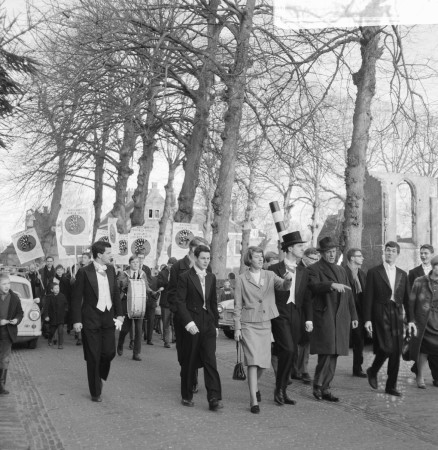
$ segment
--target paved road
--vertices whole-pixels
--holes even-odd
[[[103,402],[99,404],[90,401],[87,386],[85,366],[82,355],[82,348],[74,346],[73,338],[68,336],[63,350],[47,347],[43,338],[36,350],[18,349],[13,354],[9,386],[13,392],[9,397],[0,398],[0,450],[95,449],[252,449],[303,448],[310,449],[430,449],[438,447],[438,428],[436,424],[438,389],[432,386],[429,378],[427,391],[417,389],[407,363],[403,362],[398,386],[404,394],[400,400],[383,394],[384,374],[380,378],[380,388],[377,393],[368,387],[367,380],[353,378],[350,371],[351,357],[340,357],[333,389],[341,398],[339,405],[316,401],[311,394],[310,387],[297,382],[289,388],[298,405],[277,407],[272,399],[274,382],[272,370],[266,373],[261,385],[262,399],[260,416],[249,413],[249,397],[246,382],[232,380],[231,376],[235,360],[234,342],[221,335],[218,341],[218,358],[223,387],[224,409],[215,413],[208,410],[204,386],[195,397],[195,408],[186,408],[179,404],[179,380],[175,349],[165,349],[156,333],[153,346],[143,345],[142,362],[134,362],[126,347],[123,357],[116,357],[103,392]],[[369,365],[373,355],[366,353],[364,368]],[[315,357],[311,357],[311,370],[315,369]]]

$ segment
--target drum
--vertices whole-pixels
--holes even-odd
[[[128,283],[127,300],[127,311],[129,319],[143,319],[145,315],[146,309],[146,300],[147,296],[146,289],[146,281],[143,279],[129,279]]]

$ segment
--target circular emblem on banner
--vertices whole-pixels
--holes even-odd
[[[119,254],[120,256],[124,256],[128,254],[128,241],[123,239],[119,241]]]
[[[105,242],[109,242],[109,237],[107,236],[103,236],[99,238],[98,241]]]
[[[175,241],[178,246],[183,249],[188,249],[190,241],[194,238],[194,234],[189,230],[183,229],[185,230],[181,230],[176,234],[175,239]]]
[[[20,251],[24,252],[28,252],[33,250],[36,246],[36,241],[33,235],[23,235],[18,239],[17,243],[17,247]]]
[[[65,228],[70,234],[74,235],[78,235],[82,233],[85,229],[86,227],[85,221],[83,217],[79,215],[71,215],[66,219],[65,224]]]
[[[135,254],[139,252],[144,253],[146,257],[150,252],[151,250],[151,246],[150,244],[146,239],[142,238],[138,238],[133,242],[131,246],[131,250],[132,254]]]
[[[115,244],[116,243],[116,239],[117,231],[114,225],[115,224],[111,224],[109,228],[109,240],[111,244]]]

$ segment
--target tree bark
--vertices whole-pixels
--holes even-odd
[[[179,164],[179,159],[177,162],[169,163],[169,170],[168,179],[167,183],[165,187],[165,198],[163,214],[159,222],[159,230],[157,242],[157,253],[155,265],[158,266],[158,262],[161,255],[165,239],[167,225],[172,215],[172,211],[175,206],[175,200],[174,183],[175,173],[177,168]]]
[[[226,84],[228,89],[227,108],[225,116],[225,124],[222,138],[223,142],[221,156],[221,164],[219,172],[218,182],[213,199],[214,219],[212,226],[212,270],[219,279],[226,279],[227,244],[232,190],[234,181],[238,138],[243,106],[246,83],[246,75],[249,57],[249,41],[251,33],[255,4],[255,0],[248,0],[242,15],[233,69],[230,74]]]
[[[186,146],[185,151],[186,158],[183,166],[185,173],[183,183],[178,198],[178,209],[175,214],[174,218],[175,222],[190,223],[193,216],[193,206],[197,187],[199,183],[199,169],[205,140],[207,136],[208,132],[210,109],[214,99],[211,93],[214,82],[214,68],[218,42],[221,26],[216,23],[216,14],[221,0],[210,0],[208,9],[206,12],[208,23],[207,31],[208,43],[206,51],[207,55],[202,68],[198,77],[199,86],[195,96],[196,109],[193,122],[193,129]]]
[[[254,182],[254,174],[250,167],[250,171],[248,183],[246,187],[247,189],[247,204],[246,204],[244,221],[242,227],[241,251],[240,268],[239,273],[242,273],[246,267],[244,263],[244,258],[249,246],[250,240],[250,236],[252,227],[252,223],[254,219],[254,212],[256,204],[256,198],[255,194],[253,190]]]
[[[116,198],[110,215],[118,219],[117,226],[119,232],[125,234],[128,232],[126,212],[127,188],[129,178],[133,172],[129,165],[135,149],[136,136],[133,119],[131,117],[125,119],[124,126],[124,131],[123,142],[120,151],[120,160],[117,169],[117,177],[115,189],[116,194]]]
[[[362,29],[361,50],[362,62],[360,70],[353,75],[353,82],[358,87],[353,119],[353,131],[351,145],[347,152],[347,166],[345,171],[346,197],[342,238],[340,243],[343,252],[352,247],[361,247],[363,224],[363,207],[366,164],[366,156],[369,139],[369,132],[372,118],[371,105],[376,90],[376,63],[382,54],[382,50],[379,46],[379,27],[364,27]]]

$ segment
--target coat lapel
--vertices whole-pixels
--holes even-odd
[[[382,263],[378,268],[377,270],[379,274],[380,274],[382,278],[390,289],[391,289],[391,287],[389,279],[386,273],[385,267]],[[397,284],[397,279],[396,282]]]
[[[212,273],[211,275],[208,271],[205,280],[205,298],[206,302],[209,297],[212,284]]]
[[[396,275],[394,287],[394,296],[395,300],[397,300],[395,296],[396,293],[402,277],[402,271],[398,268],[396,268]]]
[[[300,285],[301,282],[303,277],[303,270],[298,265],[295,273],[296,273],[295,289],[295,293],[296,295],[299,293]]]
[[[97,299],[99,299],[99,294],[97,277],[96,270],[93,262],[87,266],[84,269],[88,277],[90,283],[95,293]]]
[[[204,299],[204,297],[202,288],[201,283],[197,274],[194,268],[191,268],[189,274],[190,272],[190,276],[197,290],[200,295],[201,299],[205,300]],[[207,293],[207,289],[206,287],[206,291]]]
[[[256,283],[251,275],[250,271],[248,269],[245,274],[246,277],[248,282],[252,284],[258,288],[260,289],[260,286]]]
[[[286,273],[286,268],[284,260],[279,263],[278,268],[279,276],[281,276],[283,278]]]
[[[336,283],[340,282],[337,280],[334,274],[328,265],[330,263],[326,263],[325,260],[321,259],[320,264],[319,262],[320,268],[322,273],[330,280]],[[317,264],[319,264],[318,263],[314,263]]]

